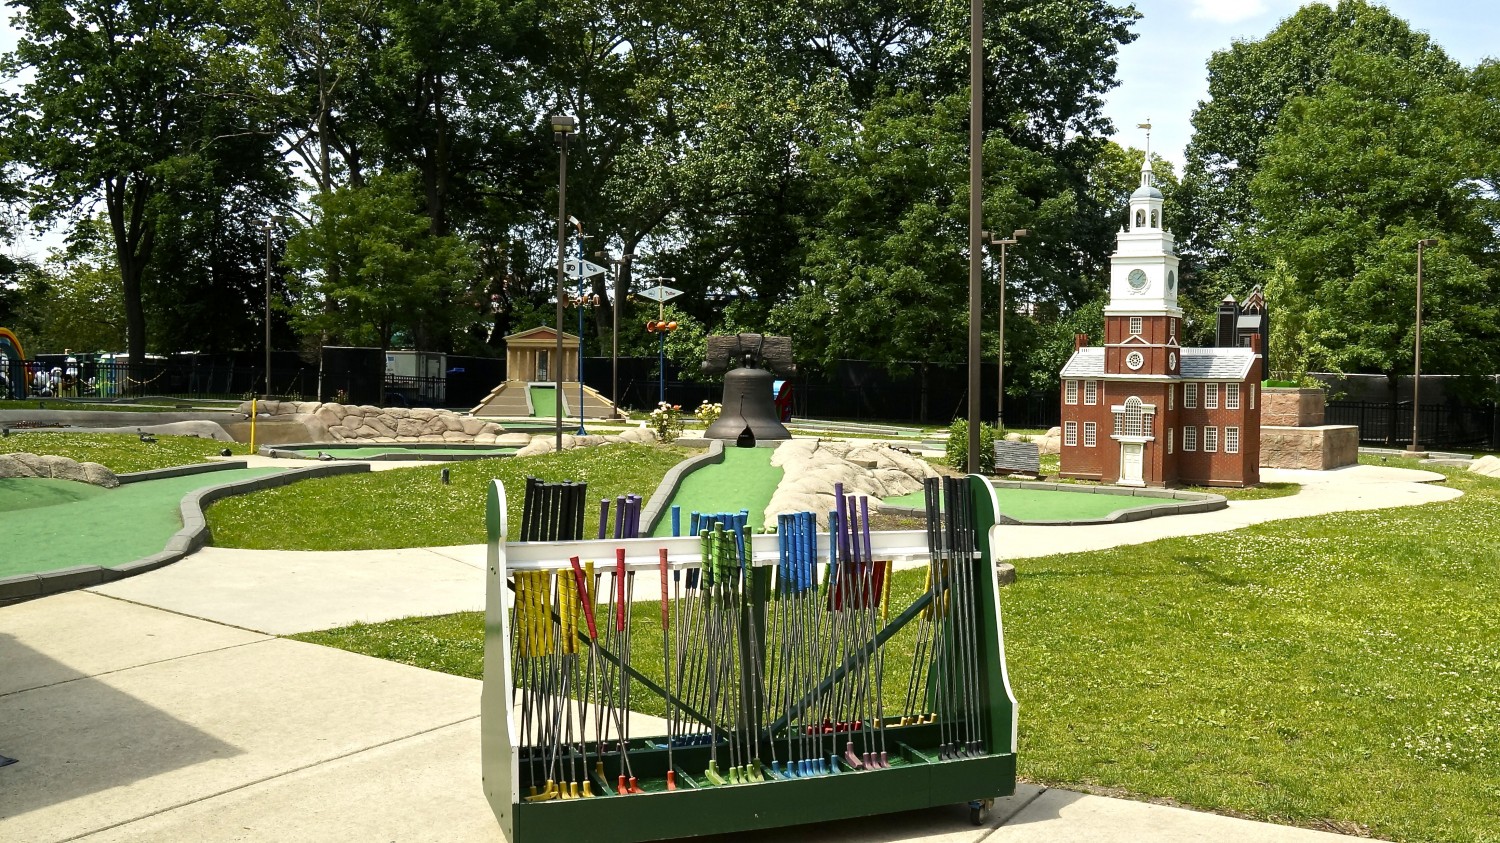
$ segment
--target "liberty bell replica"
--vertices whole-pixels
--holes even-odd
[[[733,336],[712,336],[708,338],[706,358],[701,370],[709,374],[725,373],[721,416],[705,431],[704,438],[734,441],[738,447],[752,447],[759,441],[787,440],[793,437],[780,421],[780,415],[774,402],[773,383],[777,375],[790,378],[796,372],[790,338],[747,333]]]

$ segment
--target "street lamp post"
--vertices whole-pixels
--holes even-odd
[[[1413,390],[1413,405],[1412,438],[1408,451],[1419,454],[1422,450],[1419,441],[1421,357],[1422,307],[1424,248],[1438,246],[1438,240],[1429,238],[1417,240],[1416,304],[1414,350],[1415,364]]]
[[[970,158],[969,235],[969,292],[967,452],[968,471],[977,473],[980,469],[980,394],[981,312],[982,150],[983,99],[983,0],[971,0],[970,43],[970,121],[969,154]]]
[[[559,149],[559,195],[557,237],[556,328],[555,357],[552,363],[555,383],[555,449],[562,452],[562,406],[563,396],[562,365],[562,329],[565,288],[566,210],[566,185],[568,139],[576,130],[576,121],[573,116],[558,114],[552,116],[550,121]]]
[[[1003,431],[1003,394],[1005,355],[1006,250],[1006,246],[1018,244],[1019,238],[1030,235],[1029,229],[1016,229],[1010,238],[997,238],[991,233],[986,238],[989,244],[1000,246],[999,321],[998,325],[999,341],[997,388],[998,388],[997,407],[997,432]]]
[[[272,265],[271,236],[274,227],[285,219],[280,215],[271,215],[265,222],[263,229],[265,242],[265,316],[264,320],[265,344],[265,399],[269,401],[271,385],[271,363],[272,357],[271,334]]]

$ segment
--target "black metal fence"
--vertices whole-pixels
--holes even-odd
[[[0,396],[19,398],[58,397],[115,401],[152,396],[182,399],[240,399],[267,393],[264,353],[238,352],[219,354],[179,354],[149,358],[138,365],[115,357],[48,355],[8,366]],[[467,409],[478,404],[507,377],[503,359],[448,355],[444,374],[418,377],[387,374],[385,351],[375,348],[327,347],[311,361],[296,351],[272,352],[269,394],[284,398],[414,406],[442,406]],[[865,361],[841,361],[831,368],[805,367],[792,380],[793,414],[808,418],[943,425],[967,413],[967,372],[963,366],[912,365],[908,373],[892,375],[883,366]],[[632,409],[655,407],[661,387],[655,356],[619,359],[619,405]],[[1009,427],[1050,427],[1059,423],[1058,394],[1054,392],[1007,398],[1004,416]],[[703,401],[717,402],[721,396],[720,379],[688,379],[679,365],[667,361],[664,398],[689,410]],[[584,382],[607,397],[612,393],[611,358],[593,357],[584,359]],[[992,362],[982,372],[981,414],[988,420],[995,416],[996,370]]]
[[[1419,428],[1420,443],[1428,447],[1500,450],[1500,418],[1495,405],[1431,404],[1423,404],[1420,409]],[[1410,445],[1412,439],[1413,407],[1410,401],[1397,403],[1362,401],[1328,401],[1324,420],[1328,424],[1354,425],[1359,427],[1361,443],[1403,446]]]

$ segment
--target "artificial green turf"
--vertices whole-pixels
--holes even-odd
[[[1067,520],[1086,520],[1101,519],[1116,511],[1154,506],[1173,502],[1169,499],[1162,499],[1036,489],[1019,489],[1000,487],[995,490],[1001,513],[1018,521]],[[882,501],[890,505],[921,508],[924,504],[924,493],[919,491]]]
[[[115,567],[161,552],[172,535],[182,528],[179,505],[185,496],[198,489],[274,473],[281,469],[235,469],[129,484],[81,499],[40,509],[0,510],[0,536],[5,536],[5,552],[0,554],[0,577],[61,569],[81,565]]]
[[[286,550],[355,550],[476,544],[485,541],[485,497],[491,481],[499,478],[507,491],[510,538],[518,538],[527,475],[550,481],[574,480],[589,483],[588,496],[593,501],[634,493],[649,498],[667,470],[691,455],[685,449],[660,446],[619,444],[577,449],[522,458],[495,458],[314,479],[216,502],[206,512],[213,543],[220,546]],[[597,508],[586,514],[586,533],[591,535],[597,520]],[[444,468],[450,471],[450,486],[439,483]]]
[[[724,449],[724,462],[703,466],[685,476],[652,535],[671,536],[670,506],[680,506],[682,515],[682,529],[688,529],[688,520],[690,512],[711,513],[738,512],[743,509],[749,510],[748,524],[757,528],[763,524],[765,509],[784,475],[783,470],[770,464],[774,448],[741,448],[729,447]]]
[[[85,483],[47,478],[0,478],[0,513],[13,512],[29,509],[37,509],[72,503],[107,493],[103,487]]]
[[[532,405],[532,416],[540,418],[545,417],[555,417],[557,413],[557,394],[555,386],[530,385],[528,389]]]
[[[1260,819],[1404,841],[1500,841],[1500,717],[1500,612],[1500,481],[1438,468],[1465,495],[1449,502],[1273,522],[1227,533],[1169,539],[1111,550],[1018,560],[1019,580],[1002,595],[1010,677],[1020,702],[1020,774],[1033,782],[1160,799]],[[481,674],[483,618],[472,613],[364,626],[322,635],[326,643],[474,677]],[[647,603],[633,613],[634,662],[648,675],[659,674],[658,609]],[[920,587],[920,571],[895,574],[896,606]],[[661,703],[632,695],[632,707],[660,711]]]
[[[143,443],[137,434],[92,434],[12,430],[9,436],[0,437],[0,454],[22,452],[63,456],[79,461],[98,462],[118,474],[204,462],[227,448],[237,455],[248,454],[248,445],[196,437],[174,436],[158,436],[155,443]]]

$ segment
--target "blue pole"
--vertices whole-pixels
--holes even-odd
[[[664,392],[664,351],[665,329],[659,329],[659,403],[665,403]]]

